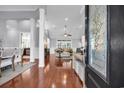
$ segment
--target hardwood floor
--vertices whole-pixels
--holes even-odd
[[[45,67],[44,69],[42,68],[38,68],[38,61],[36,61],[36,65],[32,66],[32,67],[16,77],[5,84],[4,84],[1,86],[0,87],[5,88],[79,88],[83,87],[83,86],[77,75],[75,73],[73,69],[72,68],[72,61],[68,60],[64,60],[56,58],[54,55],[49,55],[51,56],[47,56],[45,63]]]

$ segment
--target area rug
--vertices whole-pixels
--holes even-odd
[[[17,70],[13,71],[11,70],[13,69],[8,69],[2,72],[2,77],[0,77],[0,85],[4,84],[5,83],[14,78],[25,71],[37,63],[27,63],[23,65],[23,67],[20,66],[22,65],[17,64],[19,65],[16,65],[15,69]]]

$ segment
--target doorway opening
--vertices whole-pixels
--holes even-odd
[[[22,32],[20,33],[21,35],[21,48],[30,48],[30,32]]]
[[[20,35],[20,46],[22,50],[23,48],[23,62],[29,62],[30,58],[30,45],[31,39],[30,32],[21,32]]]

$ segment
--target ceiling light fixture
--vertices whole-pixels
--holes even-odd
[[[68,20],[67,16],[64,20],[65,20],[64,31],[65,31],[64,36],[65,37],[73,36],[71,34],[67,33],[68,29],[67,30],[67,25],[66,25]]]
[[[67,31],[66,33],[67,29],[67,25],[65,25],[64,28],[65,34],[64,32],[64,37],[67,37]]]
[[[65,34],[64,32],[64,37],[73,36],[71,34],[67,33],[67,25],[65,25],[64,28]]]
[[[67,37],[67,34],[64,34],[64,37]]]

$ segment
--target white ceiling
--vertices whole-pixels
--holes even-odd
[[[48,30],[50,38],[53,39],[65,39],[64,34],[65,31],[64,30],[65,20],[64,20],[67,16],[68,20],[67,25],[68,31],[71,35],[72,33],[72,39],[80,39],[83,33],[82,26],[83,25],[81,21],[83,21],[82,18],[82,14],[80,14],[84,12],[84,10],[84,6],[78,5],[51,5],[53,6],[49,5],[47,7],[47,24],[46,26]],[[80,12],[82,9],[83,11],[83,12]],[[83,9],[82,8],[83,6]]]
[[[42,5],[0,5],[0,11],[34,11],[38,9],[39,8],[44,8],[46,6]]]

